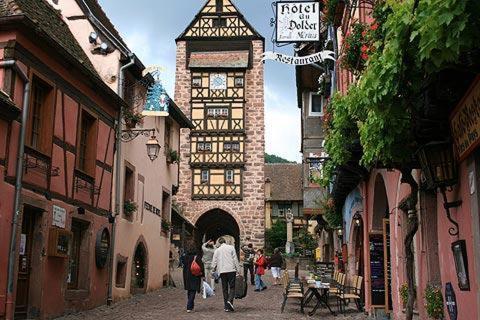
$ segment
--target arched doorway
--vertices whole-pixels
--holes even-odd
[[[370,237],[370,259],[371,297],[373,306],[381,307],[385,306],[385,310],[388,314],[392,309],[391,278],[391,264],[390,241],[389,207],[386,189],[384,180],[381,174],[378,174],[375,181],[373,212]]]
[[[131,289],[131,293],[134,294],[142,293],[146,292],[148,279],[148,254],[145,246],[143,242],[139,241],[136,247],[133,258],[132,263]]]
[[[225,211],[220,209],[213,209],[205,213],[197,220],[195,234],[195,238],[198,244],[199,244],[210,239],[216,240],[222,236],[229,236],[233,238],[237,252],[240,250],[240,229],[234,217]]]

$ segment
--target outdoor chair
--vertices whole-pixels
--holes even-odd
[[[281,313],[283,313],[288,299],[293,299],[298,301],[299,299],[300,303],[300,309],[303,314],[304,312],[304,292],[303,283],[295,283],[291,282],[287,271],[286,273],[285,271],[282,281],[284,289],[284,294],[283,301],[281,307]]]
[[[345,308],[350,300],[353,300],[355,303],[358,311],[362,311],[361,298],[361,291],[362,287],[363,277],[356,275],[352,277],[352,281],[351,286],[343,286],[343,289],[340,285],[337,292],[332,294],[333,297],[337,298],[337,304],[341,313],[345,313]]]

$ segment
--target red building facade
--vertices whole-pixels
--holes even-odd
[[[0,8],[0,55],[1,59],[0,80],[1,91],[0,125],[0,319],[36,318],[43,319],[61,315],[67,311],[86,309],[105,303],[109,278],[108,259],[110,235],[109,217],[111,210],[112,174],[115,135],[114,124],[120,102],[117,95],[103,83],[61,17],[45,1],[19,0],[8,2]],[[14,221],[16,169],[19,156],[21,125],[25,128],[25,154],[20,158],[23,175],[21,188],[17,188],[20,198],[16,224],[16,236],[12,239],[12,225]],[[25,89],[29,87],[26,122],[21,117]],[[8,249],[12,240],[15,251]],[[9,272],[9,265],[13,265],[13,273]]]
[[[472,87],[464,93],[464,97],[458,104],[449,106],[450,136],[455,143],[458,182],[446,192],[447,202],[440,193],[423,187],[426,171],[414,170],[412,175],[420,186],[418,206],[419,228],[414,240],[416,293],[415,314],[418,319],[428,319],[425,303],[426,288],[430,285],[436,286],[442,290],[445,319],[455,308],[459,319],[479,319],[480,315],[480,210],[480,194],[478,188],[480,180],[480,157],[478,131],[480,127],[479,106],[480,87],[478,78],[474,72],[466,73],[464,79]],[[402,302],[401,291],[407,282],[404,240],[407,232],[407,216],[398,208],[401,202],[410,192],[410,187],[401,181],[401,173],[395,170],[373,169],[363,177],[343,172],[339,173],[336,179],[344,183],[343,190],[333,189],[336,205],[342,207],[345,233],[343,237],[345,269],[348,275],[360,274],[364,277],[363,295],[366,312],[370,314],[389,314],[394,319],[405,319],[405,308]],[[359,5],[346,8],[341,24],[337,30],[340,57],[344,48],[343,37],[348,33],[355,22],[370,24],[372,8],[369,1],[359,1]],[[343,68],[338,60],[336,69],[337,89],[345,94],[350,84],[356,81],[355,76]],[[445,205],[452,204],[448,214]]]

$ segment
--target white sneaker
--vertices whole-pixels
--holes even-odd
[[[227,301],[228,306],[230,307],[231,311],[235,311],[234,308],[233,304],[229,301]]]

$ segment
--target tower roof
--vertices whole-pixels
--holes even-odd
[[[264,39],[244,17],[231,0],[207,0],[205,4],[186,29],[180,35],[176,40],[195,40],[199,39],[203,40],[213,38],[217,40],[222,38],[255,39],[264,41]]]

